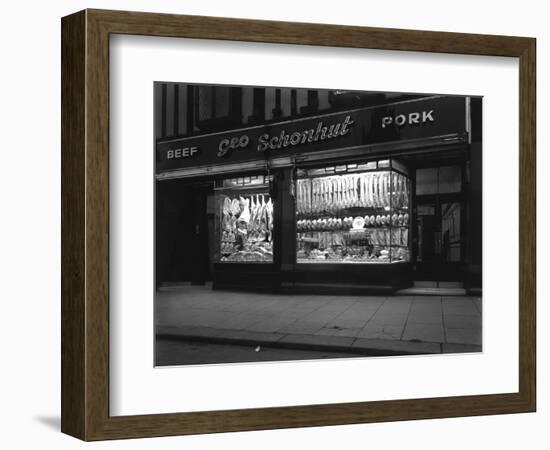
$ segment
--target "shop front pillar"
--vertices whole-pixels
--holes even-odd
[[[471,98],[471,121],[472,125],[471,134],[469,177],[469,197],[468,232],[467,269],[467,290],[471,293],[481,293],[482,285],[482,221],[483,217],[482,200],[482,107],[482,98]]]

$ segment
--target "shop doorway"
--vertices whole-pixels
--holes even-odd
[[[193,184],[185,183],[180,180],[170,181],[157,184],[157,209],[155,226],[156,232],[156,282],[157,286],[183,283],[202,284],[212,279],[211,271],[210,242],[212,214],[208,214],[210,204],[209,199],[212,195],[212,186],[205,184]]]
[[[191,208],[187,220],[189,231],[185,236],[186,241],[185,248],[189,250],[185,259],[187,266],[184,273],[189,273],[188,277],[191,284],[196,284],[201,285],[212,279],[210,267],[210,242],[209,221],[212,217],[208,213],[208,200],[213,188],[209,185],[195,185],[191,187]]]
[[[463,184],[463,167],[459,164],[451,166],[444,166],[418,169],[416,174],[417,178],[415,205],[416,209],[415,222],[415,243],[414,247],[415,263],[415,280],[433,282],[436,287],[440,287],[440,283],[459,282],[464,281],[465,242],[465,202],[462,190]]]
[[[463,259],[464,255],[462,225],[463,203],[459,196],[438,196],[434,198],[419,198],[417,205],[416,228],[417,239],[416,246],[416,279],[438,282],[447,281],[462,281],[464,276],[463,269]]]

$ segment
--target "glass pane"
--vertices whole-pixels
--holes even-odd
[[[460,203],[456,202],[451,203],[443,203],[441,212],[442,214],[442,243],[441,254],[444,261],[451,262],[459,262],[461,259],[461,210]]]
[[[229,114],[230,90],[230,88],[226,87],[216,87],[216,102],[215,109],[216,107],[215,116],[218,118],[223,118],[228,116]]]
[[[220,262],[273,263],[273,224],[274,202],[269,196],[267,180],[262,177],[242,177],[223,181],[223,188],[216,190],[216,231],[218,247],[216,261]]]
[[[416,221],[417,231],[417,244],[416,258],[417,262],[431,262],[436,252],[436,241],[435,237],[437,228],[435,214],[436,209],[435,204],[429,203],[417,205],[417,217]]]
[[[422,195],[433,194],[437,193],[438,187],[438,168],[427,168],[423,169],[416,169],[416,195]]]
[[[297,243],[297,263],[386,263],[409,260],[408,242],[409,238],[409,204],[410,180],[403,175],[387,169],[381,170],[367,170],[372,167],[377,168],[376,163],[370,164],[353,164],[305,170],[298,170],[296,187]]]
[[[445,166],[439,168],[439,172],[438,193],[452,193],[461,191],[461,170],[460,166]]]
[[[198,120],[201,121],[208,120],[212,119],[212,111],[213,91],[214,87],[203,86],[199,86],[198,89]]]
[[[405,261],[410,261],[409,242],[409,229],[410,225],[409,206],[410,180],[401,173],[394,171],[392,174],[392,188],[391,205],[392,209],[391,222],[391,245],[390,256],[392,262]]]

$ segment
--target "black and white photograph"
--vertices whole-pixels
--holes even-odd
[[[155,366],[170,366],[423,355],[482,352],[482,96],[291,87],[219,85],[166,81],[154,82],[155,180],[155,296]]]
[[[550,390],[543,385],[550,374],[550,306],[550,207],[550,126],[550,32],[546,3],[529,0],[503,4],[464,0],[455,6],[436,0],[377,2],[255,2],[248,0],[155,1],[101,0],[41,2],[6,2],[0,16],[2,41],[2,234],[4,320],[0,330],[3,344],[1,449],[97,450],[335,450],[355,443],[375,448],[407,450],[547,449],[549,440]]]

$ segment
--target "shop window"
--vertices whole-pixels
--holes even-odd
[[[281,89],[281,105],[280,103],[281,113],[282,117],[287,117],[291,115],[292,113],[292,98],[291,89]]]
[[[254,175],[222,180],[217,182],[213,207],[215,208],[214,238],[214,261],[222,263],[273,263],[273,241],[274,211],[275,205],[269,191],[270,178],[263,175]]]
[[[186,94],[185,100],[181,102],[182,116],[185,121],[185,127],[182,127],[182,132],[189,135],[193,134],[196,130],[195,126],[196,118],[196,114],[194,106],[197,95],[196,91],[196,87],[192,85],[188,85],[185,90]]]
[[[205,122],[217,118],[226,118],[230,113],[230,87],[225,87],[198,86],[199,95],[198,104],[199,104],[198,119],[201,122]]]
[[[243,105],[242,92],[240,88],[236,88],[223,86],[197,86],[198,100],[196,106],[197,127],[202,131],[212,132],[242,125],[242,109]]]
[[[296,89],[292,89],[291,92],[291,115],[293,116],[297,115],[298,102],[297,91]]]
[[[174,135],[185,135],[187,132],[188,125],[186,120],[187,102],[188,91],[186,86],[175,84],[175,98],[174,121]]]
[[[199,122],[210,120],[213,116],[213,108],[214,88],[210,86],[198,86],[198,111],[197,118]]]
[[[307,90],[303,89],[298,89],[297,92],[297,113],[301,114],[304,112],[308,105],[308,95]]]
[[[409,213],[410,181],[405,173],[398,172],[389,159],[358,164],[345,164],[333,166],[298,170],[296,184],[296,214],[297,246],[296,260],[298,264],[333,264],[337,263],[356,264],[386,264],[408,262],[410,258],[409,237],[410,222]]]
[[[248,122],[252,124],[264,122],[265,120],[265,107],[266,103],[265,88],[253,88],[252,115],[248,117]]]
[[[416,174],[416,195],[423,195],[436,194],[438,191],[438,168],[427,168],[423,169],[417,169]]]
[[[331,106],[329,100],[329,92],[331,91],[325,90],[320,90],[318,93],[318,100],[319,104],[318,106],[319,110],[323,110],[330,109]]]
[[[215,87],[215,118],[226,118],[230,113],[230,87]]]
[[[272,109],[272,116],[274,119],[278,119],[282,117],[283,113],[281,105],[281,89],[275,89],[274,107]]]
[[[461,167],[457,165],[447,166],[417,169],[416,174],[416,195],[426,195],[452,193],[460,192],[462,188],[462,178]]]
[[[253,99],[254,97],[253,92],[253,88],[247,87],[242,88],[242,106],[243,124],[248,124],[249,120],[253,115],[254,110],[253,109]]]
[[[265,119],[268,121],[272,120],[277,117],[275,115],[276,101],[276,89],[272,88],[265,88]]]
[[[439,186],[438,193],[449,193],[460,192],[462,187],[461,182],[461,170],[460,166],[457,165],[453,166],[445,166],[439,168],[439,177],[438,186]]]

